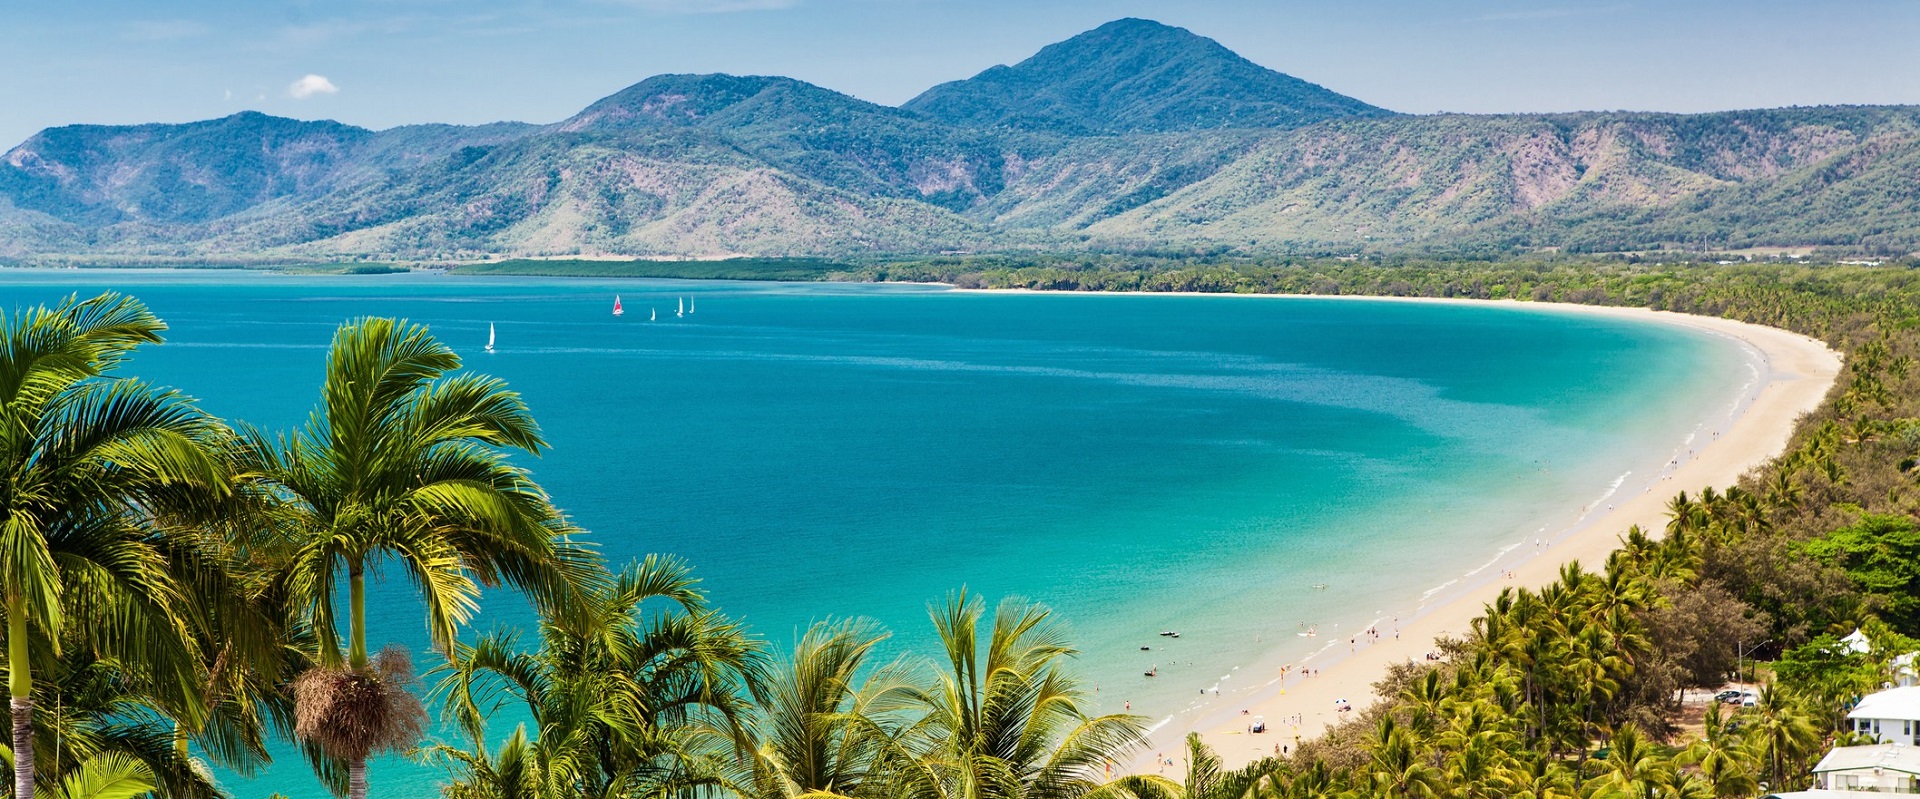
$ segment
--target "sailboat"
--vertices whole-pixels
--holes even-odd
[[[485,351],[490,353],[495,351],[495,344],[496,332],[494,323],[490,323],[489,328],[489,336],[488,341],[485,347]]]
[[[694,313],[694,306],[695,298],[689,296],[688,301],[688,307],[687,312],[690,314]]]
[[[616,295],[615,304],[614,302],[612,313],[613,316],[622,316],[624,312],[619,295]]]
[[[649,321],[653,321],[657,320],[657,308],[652,308],[654,309],[650,309],[650,314]]]
[[[679,304],[676,312],[676,316],[682,317],[686,314],[685,305],[685,298],[679,298]]]

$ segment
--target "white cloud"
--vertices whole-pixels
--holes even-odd
[[[325,77],[317,74],[308,74],[290,85],[287,90],[289,96],[295,99],[306,99],[317,94],[335,94],[339,92],[338,87]]]

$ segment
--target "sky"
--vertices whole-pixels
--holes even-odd
[[[1628,109],[1684,112],[1815,104],[1920,104],[1920,0],[1645,0],[1641,2],[1481,0],[591,0],[0,0],[0,148],[11,147],[46,126],[180,122],[251,110],[304,119],[330,119],[373,128],[428,122],[555,121],[649,75],[679,71],[787,75],[883,104],[900,104],[931,85],[1023,59],[1041,47],[1118,17],[1143,16],[1209,36],[1255,62],[1397,111],[1482,113]]]

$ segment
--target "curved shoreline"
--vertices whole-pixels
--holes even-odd
[[[952,289],[988,293],[1083,294],[1276,297],[1465,304],[1505,304],[1513,308],[1601,316],[1682,327],[1735,340],[1756,354],[1763,367],[1756,387],[1737,400],[1723,432],[1653,477],[1644,489],[1601,511],[1592,512],[1511,564],[1505,551],[1471,585],[1448,584],[1443,599],[1425,602],[1414,580],[1405,585],[1408,605],[1422,605],[1415,613],[1380,625],[1378,638],[1341,653],[1332,643],[1294,662],[1283,681],[1277,672],[1262,675],[1263,686],[1251,696],[1156,729],[1149,750],[1176,752],[1186,732],[1199,732],[1230,767],[1239,767],[1284,746],[1317,736],[1376,701],[1371,687],[1394,662],[1419,662],[1437,637],[1462,635],[1502,589],[1513,586],[1537,588],[1557,580],[1562,565],[1576,561],[1589,570],[1601,568],[1629,526],[1637,525],[1656,536],[1664,529],[1666,501],[1677,491],[1734,485],[1743,474],[1781,454],[1801,417],[1819,407],[1839,374],[1841,357],[1821,341],[1783,330],[1733,320],[1640,308],[1518,301],[1331,295],[1047,291]],[[1153,764],[1153,751],[1143,751],[1132,767],[1137,772],[1165,772]],[[1250,737],[1245,731],[1252,716],[1265,717],[1269,733]],[[1349,699],[1355,713],[1341,714],[1333,709],[1336,699]],[[1315,671],[1308,679],[1295,674],[1303,663]]]

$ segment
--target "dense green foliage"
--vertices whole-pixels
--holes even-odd
[[[1804,549],[1811,556],[1843,568],[1854,583],[1870,594],[1882,598],[1881,616],[1897,630],[1908,635],[1920,635],[1920,526],[1912,517],[1886,514],[1866,514],[1856,523],[1805,544]]]
[[[718,260],[687,261],[626,260],[518,259],[457,267],[455,271],[463,275],[515,275],[561,277],[720,279],[727,280],[815,281],[852,272],[856,267],[832,260],[809,258],[738,258]]]
[[[136,344],[155,340],[160,327],[138,304],[112,297],[9,317],[4,374],[56,369],[7,399],[6,419],[57,406],[68,420],[100,392],[169,411],[181,435],[138,436],[112,448],[112,462],[141,466],[106,482],[91,461],[27,456],[28,463],[73,463],[70,499],[46,505],[114,524],[41,523],[38,528],[152,556],[138,582],[79,581],[100,596],[59,617],[46,587],[93,568],[67,555],[39,565],[6,549],[11,614],[9,676],[59,716],[29,715],[34,752],[55,732],[86,744],[43,760],[35,784],[49,792],[152,781],[158,796],[217,797],[194,757],[245,768],[261,759],[267,730],[297,731],[329,786],[363,788],[358,755],[412,742],[418,709],[400,653],[370,657],[352,631],[360,600],[331,597],[327,569],[353,570],[376,547],[392,548],[428,599],[430,629],[448,648],[432,695],[468,736],[415,752],[449,767],[448,795],[462,799],[582,796],[1110,797],[1114,799],[1364,796],[1735,797],[1806,786],[1809,766],[1829,744],[1845,742],[1844,709],[1887,680],[1893,657],[1911,651],[1920,507],[1920,285],[1908,268],[1647,265],[1626,263],[1270,264],[1214,259],[1014,261],[973,257],[861,265],[864,275],[1048,288],[1170,289],[1568,301],[1704,312],[1818,335],[1848,355],[1828,401],[1800,425],[1784,455],[1732,486],[1676,495],[1663,531],[1625,530],[1621,548],[1596,570],[1570,563],[1553,585],[1505,590],[1463,637],[1438,642],[1442,660],[1394,668],[1377,686],[1384,701],[1297,752],[1232,771],[1195,738],[1184,781],[1120,774],[1143,738],[1140,718],[1091,715],[1067,667],[1073,651],[1043,607],[957,595],[933,610],[940,646],[926,658],[875,659],[885,633],[860,620],[816,625],[782,658],[706,604],[683,565],[653,559],[610,574],[593,566],[545,495],[502,460],[502,447],[539,447],[527,410],[497,380],[456,374],[459,363],[423,331],[376,319],[345,327],[336,341],[321,409],[308,430],[280,440],[201,417],[179,398],[134,382],[99,380]],[[506,632],[460,640],[475,580],[515,582],[541,601],[537,641]],[[112,308],[131,325],[106,348],[46,361],[30,355],[54,340],[28,331],[77,324],[90,308]],[[1751,708],[1711,707],[1698,730],[1680,727],[1687,689],[1720,688],[1756,657],[1775,661],[1752,672],[1772,675]],[[82,627],[107,603],[129,603],[167,624],[158,646],[134,647],[111,626]],[[508,734],[487,724],[501,701],[524,705],[533,722]],[[328,698],[323,718],[378,721],[377,734],[328,732],[309,705]],[[113,515],[129,489],[164,516]],[[13,446],[65,453],[58,435],[19,437]],[[155,585],[187,601],[152,608]],[[787,268],[783,262],[744,262],[742,273]],[[1865,651],[1838,640],[1859,628]]]

